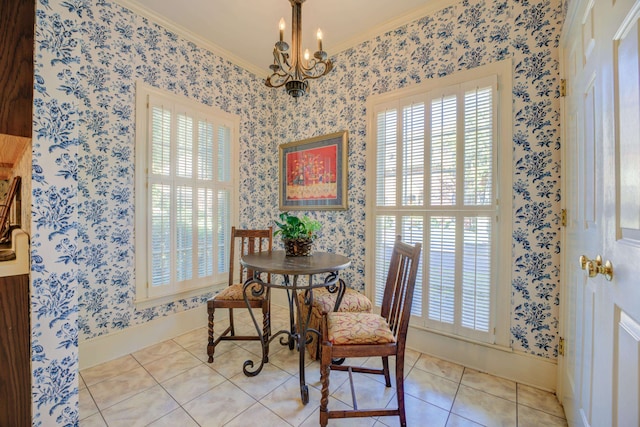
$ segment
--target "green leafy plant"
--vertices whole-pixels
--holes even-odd
[[[280,221],[274,221],[276,225],[279,229],[275,231],[274,236],[279,235],[284,239],[315,239],[317,236],[317,231],[321,230],[322,224],[318,221],[312,219],[305,215],[301,217],[289,214],[288,212],[284,212],[279,215]]]

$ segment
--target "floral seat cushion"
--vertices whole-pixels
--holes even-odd
[[[345,292],[339,308],[339,312],[371,312],[372,308],[371,302],[366,296],[355,290],[348,288]],[[324,288],[317,289],[319,290],[314,290],[313,299],[313,308],[318,310],[319,314],[325,314],[333,311],[338,293],[331,293]]]
[[[327,314],[327,332],[328,340],[334,344],[340,345],[355,344],[383,344],[396,342],[395,338],[384,318],[374,313],[346,312],[332,312]]]
[[[324,288],[313,289],[313,305],[311,309],[311,314],[309,327],[318,330],[322,335],[322,315],[333,311],[338,293],[331,293]],[[372,303],[365,295],[351,288],[347,288],[344,295],[339,308],[339,312],[372,312]],[[313,359],[319,358],[319,341],[316,334],[310,334],[308,338],[307,349],[309,356]],[[304,292],[300,292],[298,296],[304,319],[307,315],[308,309],[303,300],[304,296]]]
[[[234,284],[229,286],[219,293],[213,298],[216,300],[244,300],[243,285],[241,284]],[[248,300],[259,300],[263,299],[263,296],[254,296],[250,290],[247,290]],[[254,289],[258,289],[259,285],[253,283],[252,288]]]

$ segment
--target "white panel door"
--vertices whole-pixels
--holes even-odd
[[[606,304],[605,320],[601,333],[606,340],[603,344],[605,349],[611,348],[612,352],[604,356],[603,361],[612,365],[611,425],[615,427],[640,426],[640,220],[640,1],[616,0],[605,33],[611,41],[607,54],[612,60],[613,66],[607,71],[612,74],[613,93],[605,103],[606,119],[612,126],[605,134],[604,147],[605,177],[604,175],[605,206],[612,214],[605,217],[605,243],[603,257],[611,260],[614,266],[614,276],[611,282],[599,278],[599,286],[603,286]],[[609,421],[608,414],[603,414],[602,421]],[[609,387],[609,382],[604,382],[605,387]],[[610,398],[603,393],[602,398]]]
[[[576,14],[570,13],[563,41],[562,65],[568,82],[569,93],[565,100],[564,141],[565,198],[569,219],[565,235],[562,331],[566,336],[567,350],[560,362],[559,388],[569,424],[583,426],[640,426],[640,68],[640,0],[596,0],[588,2],[575,2]],[[578,257],[583,254],[592,259],[601,254],[603,264],[591,263],[593,277],[579,267]],[[612,273],[605,268],[607,260],[612,263]]]
[[[572,25],[565,29],[562,50],[562,65],[567,84],[567,91],[563,111],[564,134],[563,153],[564,201],[567,211],[567,221],[564,236],[562,302],[562,332],[565,338],[565,354],[559,356],[560,373],[558,390],[569,425],[592,426],[594,334],[594,320],[597,289],[593,281],[588,280],[578,261],[582,255],[585,260],[594,258],[601,249],[602,225],[600,219],[602,208],[601,188],[596,176],[601,173],[602,165],[601,147],[596,144],[601,140],[602,126],[601,89],[596,58],[594,5],[584,1],[575,13]]]

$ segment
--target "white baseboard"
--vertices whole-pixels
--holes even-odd
[[[557,364],[552,361],[524,354],[506,351],[433,333],[426,330],[411,327],[408,336],[407,347],[430,355],[503,378],[550,391],[555,391],[556,386]],[[155,319],[147,323],[85,341],[79,343],[79,364],[81,370],[106,362],[207,325],[207,316],[206,303],[199,307],[169,316]],[[272,304],[283,307],[288,307],[286,292],[272,292]]]
[[[133,326],[126,329],[80,342],[79,347],[79,369],[82,370],[126,355],[147,347],[178,336],[193,330],[207,325],[207,314],[206,303],[201,306],[168,316],[157,318],[144,324]]]
[[[554,392],[556,387],[557,363],[539,357],[503,350],[434,333],[424,329],[410,327],[407,340],[407,347],[415,350],[483,372],[514,381],[519,383]]]

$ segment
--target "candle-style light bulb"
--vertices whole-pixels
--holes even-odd
[[[283,40],[284,31],[285,27],[285,22],[284,18],[281,18],[280,22],[279,20],[279,39],[281,43]]]
[[[304,56],[305,64],[303,65],[308,66],[308,62],[310,57],[310,54],[309,49],[305,49]]]
[[[322,39],[323,35],[321,30],[319,27],[317,31],[318,50],[318,51],[322,51]]]

